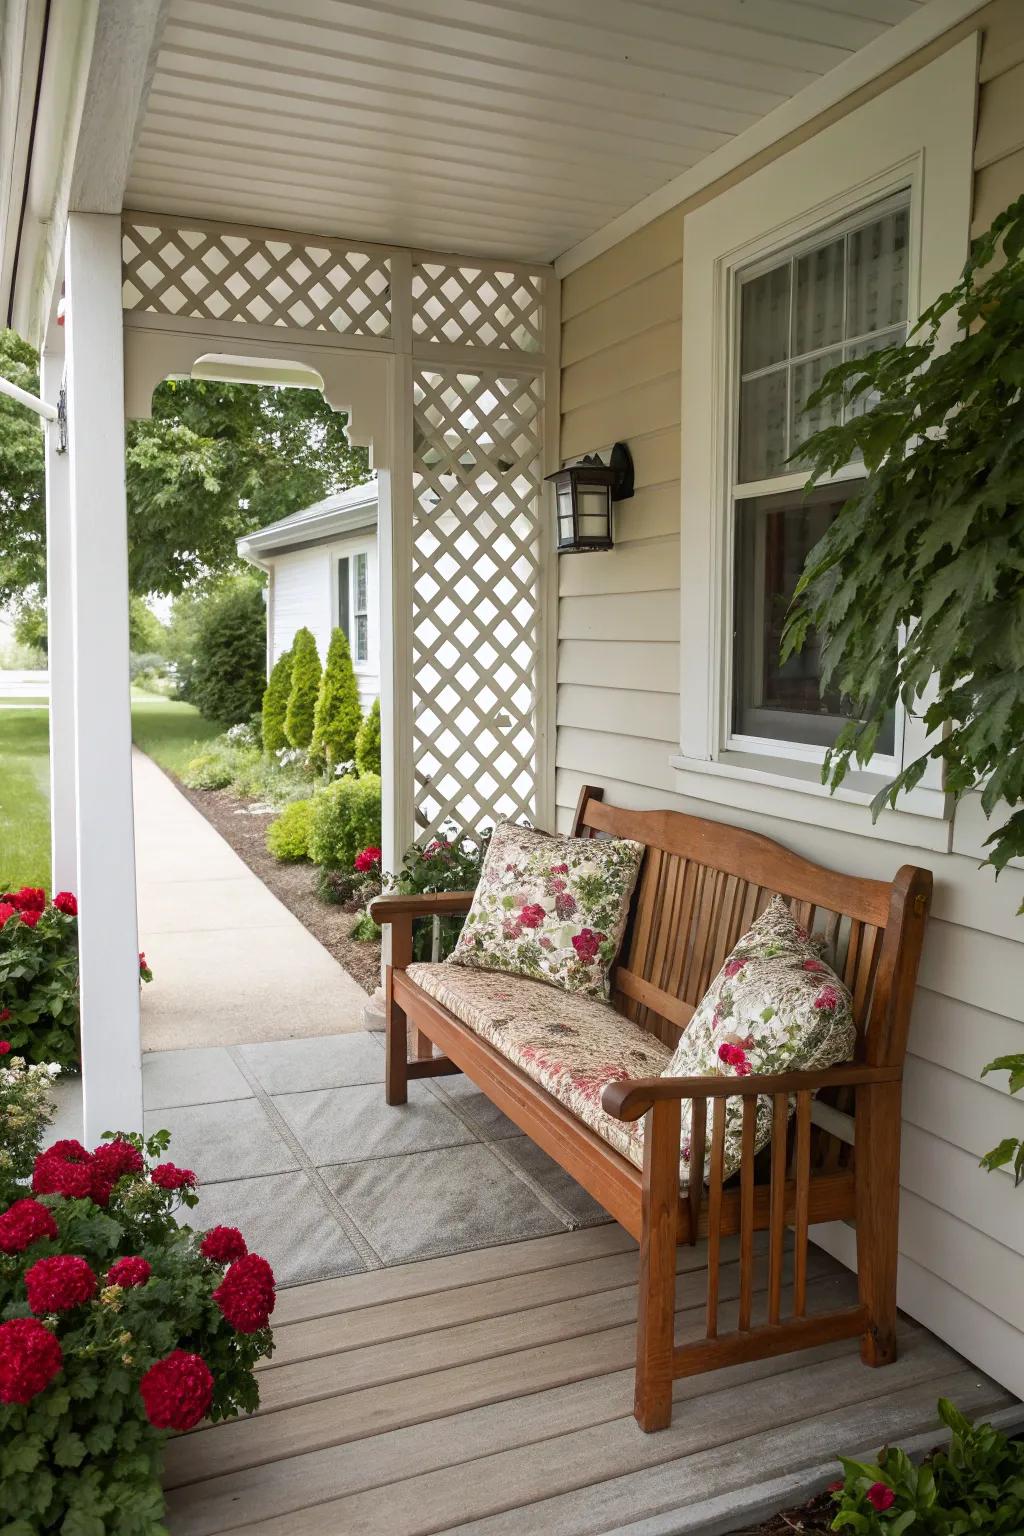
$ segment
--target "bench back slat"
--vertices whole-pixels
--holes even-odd
[[[788,900],[798,921],[825,941],[824,955],[851,990],[858,1031],[857,1058],[877,1065],[903,1062],[909,1013],[931,883],[930,872],[906,865],[892,882],[847,875],[816,864],[761,835],[671,810],[637,811],[605,804],[601,789],[587,785],[581,794],[573,833],[579,836],[621,836],[644,842],[646,849],[619,966],[613,977],[613,1001],[629,1017],[672,1047],[736,942],[777,893]]]

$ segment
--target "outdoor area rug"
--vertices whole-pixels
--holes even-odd
[[[252,1248],[267,1257],[284,1286],[556,1233],[609,1220],[602,1209],[463,1077],[411,1082],[408,1105],[391,1108],[385,1105],[383,1036],[359,1032],[270,1043],[151,1052],[142,1058],[146,1132],[169,1129],[173,1161],[197,1172],[201,1201],[187,1219],[201,1228],[223,1223],[240,1227]]]

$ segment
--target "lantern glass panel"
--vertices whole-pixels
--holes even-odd
[[[582,485],[578,487],[579,507],[579,516],[578,523],[580,540],[585,541],[597,539],[604,540],[608,539],[610,531],[610,516],[611,494],[610,488],[603,486],[590,486]]]

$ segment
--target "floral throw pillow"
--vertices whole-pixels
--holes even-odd
[[[601,999],[609,997],[609,975],[623,937],[631,898],[645,846],[625,838],[602,840],[551,835],[506,822],[494,831],[471,907],[449,963],[519,975]]]
[[[797,922],[782,898],[776,896],[762,915],[740,939],[696,1009],[663,1076],[749,1075],[824,1068],[850,1059],[857,1041],[850,992],[835,973],[821,958],[817,944]],[[741,1165],[742,1099],[733,1097],[726,1102],[725,1173],[730,1174]],[[772,1100],[762,1095],[758,1100],[755,1139],[758,1151],[771,1140]],[[684,1101],[684,1156],[688,1139],[690,1103]]]

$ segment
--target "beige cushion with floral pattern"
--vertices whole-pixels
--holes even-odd
[[[415,963],[407,968],[411,980],[527,1075],[624,1157],[643,1167],[642,1122],[623,1122],[604,1113],[600,1102],[604,1087],[611,1082],[660,1075],[666,1068],[671,1052],[661,1041],[615,1011],[610,1005],[582,995],[560,992],[547,985],[517,976],[488,974],[447,964]]]
[[[643,844],[625,839],[596,839],[555,836],[505,822],[493,834],[470,910],[448,964],[522,976],[604,1000],[609,994],[609,974],[624,934],[630,902],[644,850]]]
[[[785,902],[777,895],[761,916],[739,940],[695,1011],[663,1076],[742,1076],[824,1068],[851,1059],[857,1042],[850,992],[820,956],[818,945],[796,921]],[[725,1174],[732,1174],[741,1164],[742,1099],[735,1097],[726,1102]],[[758,1100],[755,1141],[758,1151],[771,1140],[772,1100],[762,1095]],[[683,1154],[688,1152],[691,1101],[683,1101]]]

